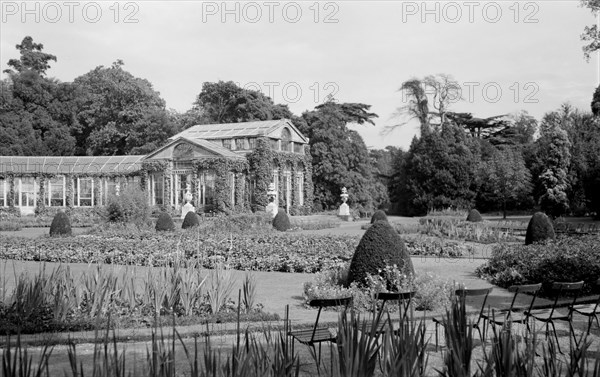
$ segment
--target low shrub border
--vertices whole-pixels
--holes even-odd
[[[547,290],[553,281],[574,281],[585,280],[584,290],[589,291],[594,283],[600,276],[600,244],[598,236],[589,236],[563,237],[556,240],[538,244],[527,245],[517,244],[499,244],[494,247],[490,260],[476,270],[478,275],[501,287],[507,287],[514,284],[536,283],[543,282],[543,290]]]

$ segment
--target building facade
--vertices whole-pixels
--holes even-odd
[[[191,195],[193,204],[200,210],[231,213],[262,209],[267,203],[268,184],[274,183],[279,206],[292,214],[309,213],[312,205],[312,173],[308,141],[288,119],[279,120],[194,126],[170,138],[165,145],[145,156],[24,157],[8,156],[0,157],[0,207],[17,209],[23,214],[29,214],[46,207],[92,207],[105,205],[111,196],[131,185],[142,188],[150,205],[179,209],[184,204],[187,195]]]

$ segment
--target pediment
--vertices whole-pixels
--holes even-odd
[[[172,141],[172,142],[150,154],[145,159],[147,160],[162,159],[173,160],[191,160],[209,157],[218,157],[222,155],[215,152],[208,147],[188,140],[177,139]]]
[[[270,138],[281,139],[283,130],[286,129],[290,131],[291,141],[299,143],[308,144],[308,139],[295,127],[291,121],[285,120],[286,121],[279,122],[276,126],[271,128],[265,135]]]

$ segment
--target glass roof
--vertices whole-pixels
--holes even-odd
[[[0,173],[13,172],[16,174],[21,173],[27,173],[40,172],[61,174],[76,173],[87,173],[91,174],[119,172],[124,173],[140,170],[143,156],[137,155],[132,156],[92,156],[74,157],[34,156],[30,157],[14,156],[0,156]]]

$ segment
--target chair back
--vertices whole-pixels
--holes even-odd
[[[512,311],[518,295],[522,293],[531,293],[532,295],[528,310],[530,311],[533,309],[534,303],[538,293],[542,286],[541,282],[536,284],[518,285],[509,286],[508,291],[514,293],[510,306],[509,313]]]
[[[309,302],[309,306],[313,307],[317,307],[321,308],[326,307],[343,306],[348,307],[352,300],[352,296],[347,296],[349,297],[345,297],[326,299],[314,299]]]
[[[476,325],[478,324],[483,314],[489,293],[493,290],[493,286],[489,288],[477,289],[468,289],[464,288],[455,290],[455,296],[459,297],[463,299],[467,297],[472,297],[483,296],[483,298],[477,319]]]
[[[376,294],[376,299],[383,301],[380,314],[382,313],[385,306],[386,301],[398,301],[399,310],[399,314],[400,318],[405,318],[407,315],[409,306],[412,299],[415,295],[417,291],[409,291],[407,292],[380,292]]]
[[[573,298],[569,306],[569,312],[570,312],[577,299],[579,293],[584,285],[584,281],[580,281],[576,282],[553,282],[551,288],[555,296],[554,302],[551,311],[550,316],[552,316],[558,304],[559,299],[567,293],[573,293]]]
[[[402,301],[412,299],[416,293],[416,291],[410,291],[408,292],[381,292],[377,293],[376,298],[376,299],[380,300],[391,301],[396,300],[400,300]]]
[[[309,306],[314,307],[318,307],[318,311],[316,320],[313,327],[313,331],[311,337],[311,341],[314,340],[315,336],[318,326],[321,312],[324,307],[344,306],[344,313],[352,301],[352,296],[346,296],[348,297],[343,297],[327,299],[314,299],[309,302]]]

